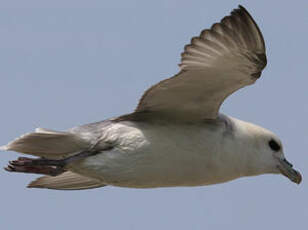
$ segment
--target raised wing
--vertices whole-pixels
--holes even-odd
[[[185,46],[180,66],[181,70],[178,74],[168,79],[162,81],[148,89],[142,97],[137,107],[136,112],[150,112],[151,116],[164,117],[170,119],[192,120],[213,119],[217,117],[220,106],[226,97],[235,91],[247,85],[253,84],[260,76],[263,69],[266,65],[265,43],[261,32],[253,19],[244,7],[239,6],[239,8],[232,11],[230,16],[223,18],[220,23],[214,24],[211,29],[202,31],[199,37],[193,37],[190,44]]]

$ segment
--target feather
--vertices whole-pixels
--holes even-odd
[[[30,188],[43,188],[59,190],[75,190],[88,189],[106,186],[104,183],[99,180],[80,175],[76,173],[69,171],[68,171],[56,176],[46,176],[40,177],[37,179],[31,182],[28,186]]]

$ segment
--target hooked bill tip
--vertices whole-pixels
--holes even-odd
[[[302,180],[302,176],[298,171],[294,170],[296,172],[296,176],[294,180],[294,181],[296,184],[300,184]]]

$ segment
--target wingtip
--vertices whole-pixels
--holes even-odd
[[[241,5],[238,5],[238,8],[233,9],[231,13],[231,14],[235,13],[234,14],[241,12],[239,13],[245,13],[249,15],[250,15],[247,9]]]
[[[30,182],[27,186],[27,188],[47,188],[45,187],[40,183],[41,178],[42,177],[38,178]]]
[[[37,186],[32,184],[32,181],[31,183],[26,186],[26,187],[31,189],[34,188],[42,188],[44,187]]]
[[[32,185],[31,183],[26,186],[26,187],[31,189],[36,188],[45,188],[43,187]]]

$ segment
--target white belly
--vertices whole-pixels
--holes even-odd
[[[144,124],[132,125],[132,123],[119,123],[113,125],[105,134],[102,141],[108,141],[114,143],[114,148],[91,157],[87,157],[86,159],[72,165],[72,170],[81,174],[97,178],[110,185],[129,187],[151,187],[174,186],[193,186],[219,183],[233,179],[241,176],[236,163],[236,159],[233,152],[227,147],[232,138],[226,138],[225,128],[220,126],[205,129],[204,127],[188,125],[154,125]]]

